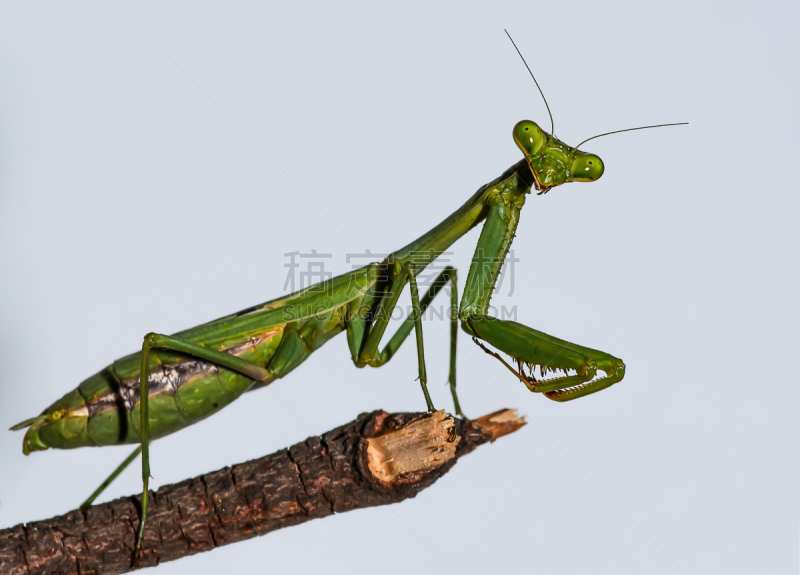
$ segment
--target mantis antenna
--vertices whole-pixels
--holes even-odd
[[[547,110],[551,120],[551,136],[555,137],[554,136],[554,124],[553,117],[548,104],[542,90],[537,81],[534,75],[521,53],[519,49],[506,29],[503,29],[511,41],[523,62],[528,70],[536,85],[539,90],[542,97],[547,108]]]
[[[593,139],[612,134],[631,131],[653,128],[672,126],[684,125],[688,125],[688,122],[683,122],[681,123],[673,123],[640,127],[626,129],[614,131],[597,135],[589,138],[585,140],[576,146],[575,145],[575,149],[577,149],[582,145],[587,142]]]

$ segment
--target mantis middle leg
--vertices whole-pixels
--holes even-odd
[[[415,304],[416,282],[410,272],[400,270],[394,277],[388,293],[380,302],[375,318],[367,328],[367,335],[360,350],[354,354],[354,363],[360,367],[367,365],[378,367],[388,362],[410,334],[413,329],[417,331],[418,358],[423,358],[420,362],[420,382],[425,381],[424,362],[421,333],[421,316],[445,285],[450,284],[450,364],[448,381],[454,401],[456,413],[463,416],[456,392],[456,358],[458,323],[457,308],[458,310],[457,270],[449,265],[437,276],[423,297]],[[382,349],[378,350],[379,345],[401,293],[406,283],[411,283],[413,314],[405,319],[397,331]],[[422,386],[430,409],[434,408],[428,400],[426,385]],[[352,320],[366,322],[363,317]]]

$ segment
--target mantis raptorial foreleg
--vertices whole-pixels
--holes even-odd
[[[472,315],[467,321],[471,332],[517,360],[517,368],[512,367],[500,356],[476,341],[483,350],[497,358],[513,372],[531,391],[544,393],[548,398],[558,401],[566,401],[587,395],[606,388],[622,379],[625,372],[625,365],[621,360],[606,353],[563,340],[518,323],[480,315]],[[543,380],[547,371],[555,373],[561,371],[565,376]],[[605,371],[605,377],[593,380],[598,370]],[[533,371],[539,365],[540,375],[538,381]],[[528,365],[528,374],[524,370],[524,365]],[[574,371],[576,375],[570,375],[569,371]]]
[[[482,349],[502,362],[532,391],[544,393],[548,398],[558,401],[568,401],[603,389],[623,379],[625,367],[621,360],[603,352],[562,340],[516,322],[489,317],[488,312],[493,290],[516,229],[524,199],[498,194],[489,212],[474,254],[460,311],[462,326],[469,334],[485,341],[514,358],[518,368],[513,367],[498,354],[491,351],[481,344]],[[547,372],[556,373],[563,372],[563,377],[545,379]],[[605,372],[605,376],[595,380],[598,369]],[[538,380],[533,372],[535,366],[540,367]],[[523,370],[528,366],[528,374]]]

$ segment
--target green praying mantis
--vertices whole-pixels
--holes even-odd
[[[478,189],[464,204],[428,232],[384,259],[327,281],[173,335],[147,333],[140,351],[122,358],[87,379],[38,415],[13,427],[13,431],[28,428],[23,440],[23,452],[129,443],[140,445],[82,505],[85,509],[141,452],[143,489],[140,519],[134,551],[134,564],[141,552],[148,505],[150,441],[170,434],[210,416],[244,394],[286,376],[331,338],[344,331],[355,367],[378,367],[388,362],[413,331],[416,344],[419,381],[428,411],[435,410],[428,390],[423,338],[422,313],[445,288],[449,286],[450,318],[449,384],[456,413],[463,416],[456,389],[456,345],[459,326],[486,352],[500,360],[529,390],[563,403],[603,390],[623,379],[626,367],[622,360],[607,353],[563,340],[516,322],[491,317],[488,313],[494,288],[515,235],[522,209],[534,189],[540,195],[568,182],[592,182],[602,177],[605,167],[599,156],[581,150],[570,146],[554,137],[552,113],[550,134],[532,121],[520,121],[513,129],[514,140],[524,157],[499,177]],[[456,269],[450,266],[442,270],[422,297],[415,278],[458,239],[483,222],[460,302]],[[385,332],[405,285],[409,285],[413,312],[386,342]]]

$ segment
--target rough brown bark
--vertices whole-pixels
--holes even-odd
[[[414,496],[449,470],[458,458],[484,443],[511,432],[525,424],[512,410],[502,410],[473,421],[455,420],[442,412],[430,414],[371,412],[329,432],[267,456],[164,487],[152,494],[140,567],[151,566],[311,520],[354,509],[394,503]],[[0,575],[118,574],[130,571],[135,534],[139,521],[140,497],[127,497],[91,507],[85,513],[77,510],[55,518],[0,530]]]

